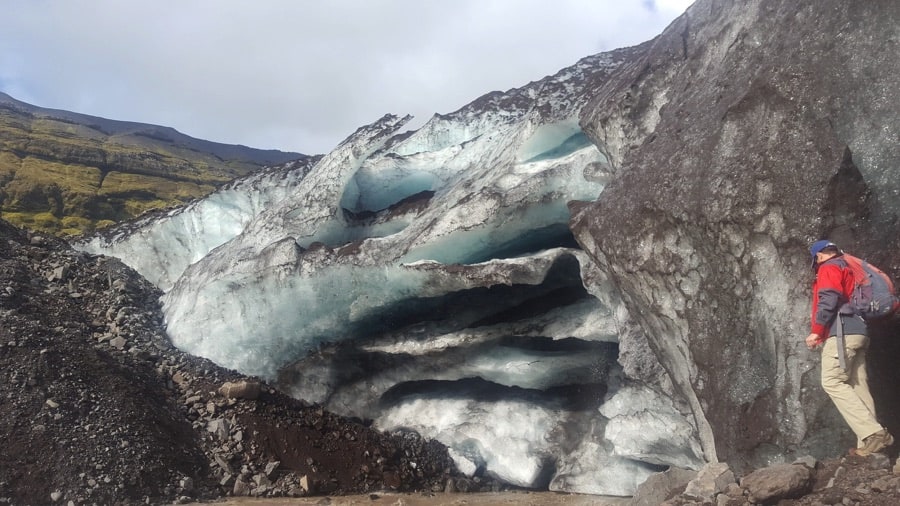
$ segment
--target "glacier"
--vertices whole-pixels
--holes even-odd
[[[227,367],[264,378],[290,394],[347,415],[367,419],[383,430],[413,430],[447,444],[459,468],[472,474],[485,473],[517,486],[627,497],[650,475],[672,465],[698,469],[705,461],[688,408],[669,398],[665,378],[655,384],[634,382],[618,360],[620,349],[631,350],[628,316],[613,284],[597,284],[598,273],[569,230],[570,202],[597,200],[613,170],[607,157],[582,131],[577,117],[589,98],[587,90],[608,78],[634,51],[627,49],[588,57],[554,75],[518,89],[489,93],[452,114],[436,115],[415,131],[401,131],[410,118],[388,115],[356,131],[329,153],[242,180],[184,208],[152,216],[78,243],[78,249],[120,257],[165,291],[162,302],[169,336],[178,347]]]
[[[186,206],[164,211],[150,212],[129,223],[103,231],[75,245],[84,251],[107,254],[121,259],[162,290],[168,290],[189,265],[198,261],[213,249],[238,235],[251,220],[271,204],[285,198],[319,158],[309,157],[274,167],[269,167],[224,186],[205,198],[194,201]]]

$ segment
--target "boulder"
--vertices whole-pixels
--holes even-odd
[[[629,505],[635,506],[655,504],[661,504],[668,499],[683,492],[688,483],[698,476],[698,472],[674,467],[671,467],[665,471],[653,475],[642,484],[631,498]]]
[[[241,381],[231,382],[226,382],[218,389],[218,393],[223,396],[228,398],[253,400],[259,397],[261,386],[258,381],[242,380]]]
[[[223,441],[228,439],[229,431],[230,429],[229,422],[223,418],[220,418],[209,421],[207,425],[207,432],[209,432],[217,435],[218,438]]]
[[[782,464],[759,469],[743,477],[740,481],[740,486],[747,491],[749,496],[754,503],[772,503],[780,500],[800,497],[811,489],[813,482],[813,473],[809,468],[803,465],[787,464]]]
[[[717,495],[725,492],[728,486],[735,483],[735,478],[733,473],[726,463],[716,463],[712,464],[708,464],[701,469],[695,478],[688,482],[682,495],[688,498],[706,502],[714,502]]]

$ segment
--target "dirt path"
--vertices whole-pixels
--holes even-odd
[[[331,497],[259,499],[255,498],[231,498],[219,503],[228,506],[301,506],[305,505],[328,506],[500,506],[546,506],[559,505],[582,506],[624,506],[629,503],[629,498],[568,494],[560,494],[549,492],[504,492],[498,493],[436,494],[415,494],[381,493],[377,494]]]

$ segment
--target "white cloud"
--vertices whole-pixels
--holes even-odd
[[[656,5],[663,10],[673,12],[679,13],[683,13],[695,0],[655,0]]]
[[[587,55],[642,42],[656,35],[687,6],[688,1],[658,0],[654,4],[601,0],[459,0],[452,2],[408,0],[269,0],[261,3],[238,0],[159,0],[151,2],[40,0],[0,0],[0,90],[32,104],[118,119],[160,124],[209,140],[312,153],[325,152],[357,128],[387,113],[414,114],[420,123],[435,112],[449,112],[487,92],[520,86],[549,75]]]

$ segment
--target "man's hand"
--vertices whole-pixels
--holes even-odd
[[[814,350],[820,343],[819,342],[820,336],[815,333],[811,333],[806,337],[805,341],[807,346],[810,350]]]

